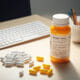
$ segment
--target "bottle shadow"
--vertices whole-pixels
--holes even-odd
[[[57,64],[57,63],[52,63],[55,70],[55,76],[58,77],[59,80],[80,80],[80,72],[76,69],[76,67],[75,68],[72,62],[69,62],[69,63],[62,63],[62,64],[60,63],[60,64]],[[77,65],[76,66],[77,66]]]

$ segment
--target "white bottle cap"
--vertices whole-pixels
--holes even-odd
[[[53,24],[57,26],[64,26],[69,24],[69,16],[66,14],[57,14],[53,15]]]

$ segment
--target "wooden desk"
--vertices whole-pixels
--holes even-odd
[[[29,67],[27,66],[29,66],[27,63],[23,69],[24,71],[24,77],[20,78],[19,75],[19,70],[20,72],[21,68],[11,67],[13,68],[5,68],[4,65],[3,67],[1,62],[0,64],[0,80],[80,80],[80,46],[79,44],[75,44],[71,42],[71,51],[70,58],[70,62],[66,64],[52,64],[50,61],[50,56],[49,58],[50,52],[50,41],[49,37],[46,38],[38,40],[32,42],[17,46],[2,50],[0,50],[0,56],[3,56],[12,51],[24,51],[28,53],[31,53],[33,57],[34,62],[35,60],[35,65],[41,65],[42,63],[38,63],[36,62],[36,58],[35,58],[37,55],[46,57],[45,58],[45,62],[44,63],[51,64],[52,69],[53,67],[53,72],[54,72],[53,76],[49,78],[49,77],[45,75],[40,75],[38,72],[37,76],[30,76],[28,72]],[[17,25],[26,23],[32,21],[36,20],[40,20],[46,24],[46,25],[50,26],[51,24],[51,20],[47,19],[37,15],[33,15],[33,16],[21,18],[14,20],[9,21],[0,23],[0,29],[6,28],[8,27]]]

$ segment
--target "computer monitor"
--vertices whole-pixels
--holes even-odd
[[[26,16],[31,15],[31,9],[30,4],[30,0],[0,0],[0,21],[3,21],[16,18]]]

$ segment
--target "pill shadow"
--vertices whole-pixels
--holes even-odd
[[[61,64],[53,63],[53,65],[55,69],[55,75],[59,77],[60,79],[61,80],[80,80],[80,76],[78,72],[74,66],[72,62],[68,62],[70,63],[66,63],[62,64],[64,63]],[[77,66],[77,65],[76,64],[76,66]]]

